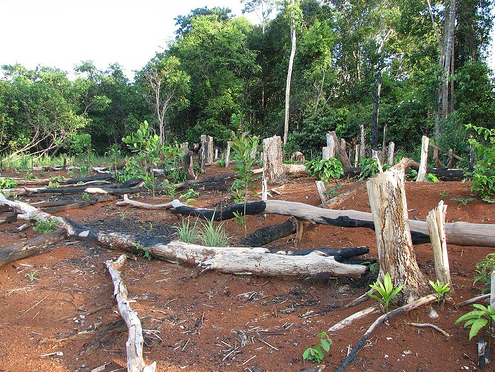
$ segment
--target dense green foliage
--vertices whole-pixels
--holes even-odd
[[[122,150],[127,150],[121,140],[134,133],[145,120],[151,131],[159,135],[161,144],[182,141],[197,142],[200,134],[212,135],[220,146],[233,137],[231,132],[249,132],[260,137],[283,134],[286,77],[291,46],[290,24],[295,6],[298,10],[296,23],[297,45],[292,76],[289,137],[286,150],[300,150],[308,157],[318,153],[325,142],[325,133],[333,129],[350,144],[357,144],[362,124],[368,139],[371,135],[374,95],[378,75],[382,76],[377,142],[383,141],[383,126],[387,126],[387,141],[393,141],[403,154],[416,154],[423,134],[435,138],[435,125],[440,128],[435,142],[445,149],[452,148],[456,154],[467,158],[469,133],[466,124],[495,130],[495,101],[494,88],[485,59],[493,17],[491,0],[468,0],[459,2],[456,11],[450,98],[448,116],[439,117],[439,93],[443,74],[440,65],[448,2],[431,1],[431,8],[422,0],[351,1],[327,0],[298,0],[293,7],[287,2],[245,0],[246,12],[256,11],[264,17],[261,25],[253,25],[244,17],[233,18],[228,8],[199,8],[177,18],[176,37],[165,50],[156,54],[130,82],[118,64],[110,65],[106,71],[100,71],[90,62],[85,62],[76,68],[73,76],[56,68],[44,67],[29,70],[20,65],[3,66],[3,77],[0,81],[0,150],[4,157],[24,153],[37,155],[60,152],[75,155]]]

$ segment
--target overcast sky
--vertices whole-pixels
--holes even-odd
[[[206,1],[194,0],[0,0],[0,65],[19,63],[30,69],[40,65],[54,67],[70,72],[82,61],[92,60],[98,69],[104,70],[112,63],[118,62],[130,77],[133,70],[140,70],[157,52],[162,50],[173,37],[175,26],[174,18],[180,15],[187,15],[193,9],[206,6],[210,8],[216,6],[229,7],[235,15],[241,15],[242,6],[239,0],[210,0]],[[253,14],[248,16],[251,22],[257,22],[257,17]]]
[[[173,37],[176,28],[174,19],[179,15],[187,15],[193,9],[206,6],[210,8],[217,6],[231,8],[234,14],[241,16],[242,4],[237,0],[210,0],[206,1],[192,0],[0,0],[0,65],[19,63],[30,69],[40,65],[54,67],[70,72],[82,61],[92,60],[97,68],[104,70],[112,63],[116,62],[123,66],[129,76],[133,70],[140,70],[157,52],[162,50]],[[256,23],[256,16],[250,15],[249,20]]]

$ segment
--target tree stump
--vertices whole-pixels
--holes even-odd
[[[273,184],[282,183],[285,178],[285,169],[283,165],[283,157],[281,139],[279,136],[272,136],[274,137],[263,139],[263,173],[266,179],[268,184]]]
[[[200,154],[203,158],[201,159],[202,164],[210,164],[214,162],[214,150],[213,137],[205,135],[201,135],[200,139],[201,147]]]
[[[422,140],[421,159],[417,177],[416,182],[423,182],[427,172],[427,164],[428,154],[429,142],[429,138],[423,135]]]
[[[428,226],[429,233],[434,255],[434,262],[436,277],[443,284],[451,283],[451,278],[450,274],[448,257],[445,231],[444,227],[445,223],[445,216],[447,207],[442,200],[438,203],[438,207],[429,212],[426,219]]]
[[[408,303],[421,296],[427,290],[426,281],[419,269],[413,247],[408,221],[407,205],[404,184],[404,171],[394,169],[380,174],[368,180],[367,186],[377,240],[378,254],[381,276],[388,272],[392,279],[394,286],[404,285],[400,304]]]

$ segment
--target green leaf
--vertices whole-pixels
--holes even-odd
[[[472,325],[469,334],[469,340],[470,340],[475,336],[477,335],[480,330],[484,327],[485,327],[488,322],[488,320],[483,318],[478,318]]]

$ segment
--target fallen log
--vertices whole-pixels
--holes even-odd
[[[63,228],[66,232],[68,236],[74,235],[74,231],[71,226],[63,218],[51,215],[51,214],[41,211],[34,207],[24,202],[8,200],[4,195],[0,193],[0,205],[7,205],[17,214],[17,218],[28,221],[42,221],[55,220],[59,227]]]
[[[109,181],[114,180],[114,178],[112,174],[97,174],[97,175],[75,178],[71,178],[66,181],[67,184],[77,184],[81,182],[84,183],[94,181]]]
[[[275,200],[266,200],[268,201],[250,202],[246,203],[246,215],[252,215],[266,213],[285,215],[318,223],[346,227],[364,227],[374,229],[373,219],[371,213],[351,210],[336,210],[324,209],[303,203]],[[495,227],[491,224],[478,224],[462,222],[445,223],[445,230],[448,244],[453,244],[467,246],[478,246],[495,247]],[[172,213],[184,215],[189,215],[219,221],[234,218],[234,212],[244,213],[244,204],[235,204],[218,210],[198,208],[183,205],[180,201],[174,199]],[[408,219],[413,242],[417,244],[429,242],[428,228],[426,221]]]
[[[9,201],[0,193],[0,205],[7,205],[28,220],[46,220],[55,218],[68,237],[73,237],[83,240],[96,242],[100,245],[114,249],[120,249],[140,254],[147,252],[151,255],[162,260],[175,261],[196,266],[199,272],[214,270],[226,273],[261,275],[268,276],[312,276],[326,274],[333,276],[342,276],[359,277],[365,274],[368,270],[367,266],[347,264],[338,262],[333,256],[328,256],[321,252],[315,251],[303,256],[273,253],[269,249],[258,247],[253,248],[237,247],[207,247],[170,240],[159,240],[153,237],[132,235],[117,233],[103,233],[97,232],[72,220],[52,216],[47,213],[40,211],[26,203]]]
[[[248,236],[242,239],[239,243],[242,245],[254,247],[257,246],[262,246],[270,243],[277,240],[288,236],[297,233],[297,220],[292,217],[280,224],[264,227],[257,230]]]
[[[353,349],[335,371],[336,372],[343,372],[347,367],[353,361],[357,354],[365,345],[367,341],[380,326],[391,318],[395,316],[415,309],[419,307],[430,303],[436,300],[436,295],[429,295],[424,297],[423,297],[416,300],[399,308],[393,310],[387,313],[382,315],[378,318],[375,321],[368,329],[363,336],[357,343]]]
[[[0,267],[14,261],[32,256],[49,252],[55,248],[54,244],[67,238],[65,229],[60,228],[52,232],[47,233],[28,240],[24,242],[5,247],[0,249]]]
[[[178,262],[183,264],[196,266],[198,273],[213,270],[225,273],[270,276],[289,276],[302,277],[326,274],[332,276],[359,277],[365,274],[368,270],[367,266],[340,263],[332,256],[328,256],[323,253],[316,251],[303,256],[271,253],[269,249],[258,247],[249,248],[245,247],[208,247],[186,243],[175,240],[162,240],[150,237],[117,233],[101,233],[70,221],[80,239],[93,241],[103,246],[141,254],[145,251],[154,257],[162,260]]]
[[[121,277],[121,271],[125,264],[126,260],[126,256],[122,255],[115,261],[108,260],[105,262],[114,285],[114,296],[117,302],[118,308],[121,315],[127,326],[129,332],[128,339],[126,343],[127,361],[127,371],[132,372],[152,372],[156,370],[156,361],[149,366],[144,362],[143,355],[143,350],[144,340],[141,322],[135,311],[130,308],[127,289]]]

